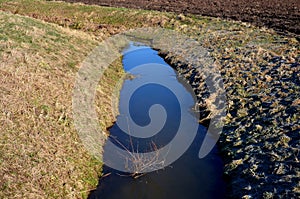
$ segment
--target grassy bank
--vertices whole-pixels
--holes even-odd
[[[90,190],[96,186],[101,170],[101,163],[90,157],[83,147],[73,126],[71,105],[72,91],[75,76],[80,64],[91,50],[102,40],[114,34],[136,27],[160,26],[176,30],[189,35],[197,40],[209,50],[223,76],[228,100],[228,113],[227,122],[220,144],[226,165],[226,174],[231,177],[231,187],[238,196],[246,196],[259,191],[259,196],[272,197],[274,186],[269,184],[266,177],[257,174],[268,175],[268,166],[277,178],[269,178],[280,187],[281,177],[294,193],[299,192],[299,185],[295,183],[299,177],[299,168],[293,166],[298,162],[297,140],[299,125],[299,117],[295,114],[286,116],[284,104],[290,102],[299,113],[299,74],[299,43],[296,39],[277,35],[272,30],[256,28],[248,24],[192,15],[186,16],[160,12],[90,6],[51,1],[23,0],[0,0],[0,10],[5,11],[0,13],[0,51],[1,55],[0,82],[1,138],[0,147],[0,198],[85,198]],[[100,121],[102,127],[108,127],[114,119],[111,110],[111,100],[109,95],[122,74],[121,63],[117,60],[111,70],[107,71],[96,100],[100,112],[104,112]],[[269,151],[264,156],[260,155],[257,146]],[[249,189],[242,186],[248,183],[253,187]],[[286,83],[281,84],[280,77],[285,79]],[[283,101],[285,97],[289,97],[289,102]],[[249,110],[254,111],[247,117]],[[278,149],[271,148],[273,143]],[[286,160],[288,165],[281,165]],[[277,175],[277,169],[281,172]],[[260,183],[260,187],[254,186]]]
[[[152,25],[164,25],[166,22],[170,14],[159,14],[159,12],[153,12],[138,10],[131,10],[123,8],[114,8],[94,6],[89,6],[82,4],[72,4],[63,2],[36,0],[33,1],[29,0],[18,0],[14,1],[6,0],[0,0],[1,5],[0,10],[7,11],[17,14],[24,15],[45,21],[57,24],[61,26],[84,31],[93,34],[98,41],[105,38],[109,35],[118,33],[130,28],[147,26]]]
[[[1,134],[0,141],[0,198],[77,198],[86,197],[90,189],[94,188],[98,181],[98,177],[101,173],[101,163],[89,155],[82,145],[73,126],[72,117],[72,91],[76,73],[85,57],[99,43],[90,36],[82,32],[75,31],[50,24],[31,18],[0,12],[0,37],[1,43],[0,54],[1,58],[0,81],[0,90],[1,94],[0,103],[1,114],[0,118],[1,124],[0,130]],[[102,125],[107,127],[112,124],[113,118],[109,108],[111,101],[109,93],[113,92],[112,87],[122,74],[122,67],[119,59],[101,82],[101,88],[98,92],[97,103],[102,103],[100,107],[105,121]]]
[[[90,156],[81,143],[73,126],[72,113],[72,91],[76,73],[81,63],[92,49],[96,47],[98,43],[110,35],[132,27],[140,27],[144,25],[143,21],[148,20],[147,26],[158,22],[160,18],[151,18],[155,14],[145,15],[141,11],[129,12],[125,9],[101,8],[93,6],[73,5],[60,2],[36,1],[1,1],[0,9],[11,13],[0,12],[1,67],[0,71],[1,81],[0,88],[1,92],[0,107],[1,112],[0,173],[0,198],[86,198],[90,190],[96,187],[101,171],[102,163]],[[97,91],[96,102],[100,125],[104,129],[112,125],[114,118],[111,108],[111,96],[123,72],[120,58],[104,74]]]

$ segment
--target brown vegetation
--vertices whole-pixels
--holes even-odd
[[[286,0],[282,1],[274,0],[251,0],[253,1],[245,0],[202,0],[159,0],[161,1],[145,0],[140,1],[132,0],[113,0],[115,1],[107,0],[65,0],[69,2],[81,2],[89,4],[94,4],[108,6],[134,8],[164,11],[179,13],[185,13],[198,14],[206,16],[211,16],[215,17],[228,18],[245,22],[249,22],[259,26],[266,26],[283,32],[289,31],[300,35],[300,5],[298,0]]]

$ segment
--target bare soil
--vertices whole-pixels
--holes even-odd
[[[188,13],[209,16],[233,19],[251,23],[258,26],[265,26],[281,32],[290,32],[296,34],[300,34],[300,4],[299,0],[287,0],[283,1],[275,0],[234,0],[236,1],[228,0],[175,0],[143,0],[139,1],[133,0],[113,0],[115,1],[107,0],[64,0],[70,2],[82,2],[88,4],[93,4],[107,6],[133,8],[155,10],[182,13]]]

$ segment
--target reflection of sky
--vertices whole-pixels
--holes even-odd
[[[205,128],[200,126],[194,142],[190,146],[186,153],[182,156],[170,166],[156,172],[147,173],[145,176],[135,179],[116,174],[119,173],[108,167],[104,167],[104,173],[113,173],[102,179],[100,189],[91,195],[91,198],[114,199],[164,199],[168,198],[177,199],[181,199],[185,198],[190,199],[206,199],[223,198],[224,186],[222,179],[222,161],[213,150],[205,159],[198,159],[198,153],[205,134]],[[157,52],[146,46],[135,46],[132,44],[124,51],[123,64],[125,70],[137,76],[134,80],[125,80],[120,95],[120,114],[124,114],[129,107],[125,99],[132,98],[131,111],[133,117],[139,124],[148,119],[148,107],[142,108],[146,104],[157,103],[158,99],[160,104],[167,105],[167,110],[171,109],[171,115],[169,115],[173,123],[169,124],[162,134],[157,134],[157,138],[151,137],[158,147],[169,143],[173,137],[173,126],[178,123],[176,116],[183,114],[178,111],[178,103],[172,99],[172,96],[165,90],[176,91],[181,102],[180,105],[181,111],[189,112],[190,108],[195,104],[192,95],[187,88],[183,85],[185,81],[178,82],[175,71],[158,56]],[[129,149],[131,147],[140,152],[149,145],[146,138],[137,139],[131,137],[132,144],[124,133],[117,126],[120,116],[118,116],[117,123],[110,130],[111,135],[116,138],[121,142]],[[192,132],[188,130],[193,123],[198,123],[191,113],[186,116],[186,130],[180,140],[180,144],[172,142],[177,150],[186,138],[190,138]],[[162,83],[166,88],[161,88],[157,89],[153,88],[145,87],[132,95],[130,91],[145,82]],[[104,148],[104,160],[111,158],[111,153]],[[155,114],[154,117],[159,117]]]
[[[126,72],[131,73],[137,77],[131,80],[126,80],[123,85],[120,95],[120,112],[124,112],[121,110],[126,107],[128,107],[124,104],[123,98],[130,98],[128,91],[133,89],[137,85],[141,85],[146,82],[160,84],[168,88],[172,91],[177,93],[178,97],[182,98],[181,103],[182,108],[188,111],[193,107],[195,102],[190,91],[187,90],[182,83],[179,82],[177,78],[176,73],[158,54],[158,52],[147,46],[141,44],[137,45],[131,42],[127,48],[123,52],[123,66]],[[144,90],[144,97],[151,97],[151,95],[160,94],[161,98],[167,100],[167,96],[162,93],[157,93],[156,91]],[[141,103],[143,101],[141,98]]]
[[[140,45],[136,46],[131,43],[125,51],[123,58],[123,66],[127,72],[133,74],[136,78],[124,81],[123,87],[120,92],[119,109],[119,115],[115,126],[110,129],[111,135],[118,136],[118,139],[126,141],[127,133],[131,135],[133,142],[139,144],[141,150],[147,151],[152,140],[159,146],[164,146],[172,140],[178,131],[180,124],[188,123],[182,127],[186,132],[194,131],[195,126],[198,126],[197,119],[191,110],[195,102],[191,94],[183,84],[178,81],[175,70],[170,67],[158,54],[158,52],[148,47]],[[149,111],[155,105],[160,105],[153,111]],[[183,117],[185,122],[181,121]],[[185,136],[190,137],[187,133]],[[122,142],[124,146],[127,144]]]
[[[145,46],[135,46],[135,45],[131,43],[128,48],[125,49],[123,53],[124,53],[123,61],[123,65],[126,72],[127,72],[137,66],[144,64],[155,63],[160,64],[167,65],[163,59],[159,56],[158,57],[157,51],[154,50],[149,47]]]

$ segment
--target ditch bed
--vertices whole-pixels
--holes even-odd
[[[130,172],[121,171],[111,166],[103,165],[103,177],[99,181],[98,188],[90,193],[89,198],[116,199],[125,199],[129,198],[144,199],[152,198],[161,199],[169,198],[180,199],[187,198],[191,199],[206,198],[225,198],[225,184],[222,178],[223,172],[223,164],[216,147],[205,157],[201,159],[197,156],[206,133],[206,128],[198,123],[199,119],[195,110],[196,99],[192,90],[185,80],[178,76],[177,72],[160,57],[156,51],[147,46],[132,42],[123,52],[123,65],[125,72],[132,74],[124,82],[120,92],[119,111],[116,122],[109,130],[110,134],[108,141],[119,147],[130,157],[132,153],[141,154],[132,160],[135,162],[130,169],[126,160],[130,160],[112,153],[108,146],[104,146],[104,163],[121,159],[115,162],[126,168],[126,164]],[[184,124],[183,133],[180,138],[185,146],[187,140],[192,140],[186,149],[180,143],[174,141],[182,124]],[[183,153],[177,158],[170,153],[161,154],[160,149],[166,146],[170,146],[169,150],[177,150]],[[157,152],[150,161],[143,160],[143,154],[151,151]],[[135,124],[151,128],[141,132],[130,121],[130,116]],[[197,128],[194,135],[192,126]],[[124,126],[124,120],[128,128],[120,127]],[[164,124],[159,122],[165,120]]]

